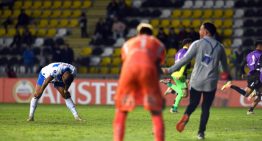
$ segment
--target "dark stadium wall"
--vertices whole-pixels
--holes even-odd
[[[114,105],[114,94],[116,93],[117,85],[117,80],[93,79],[76,79],[69,88],[72,98],[76,104],[85,105]],[[4,78],[0,78],[0,103],[28,103],[33,95],[35,83],[36,83],[36,79],[29,78],[17,79]],[[221,86],[226,82],[224,81],[219,81],[218,86],[216,97],[214,103],[213,103],[215,107],[248,107],[252,103],[242,96],[231,90],[220,91]],[[45,104],[57,104],[64,103],[64,100],[51,84],[45,89],[44,93],[39,102]],[[166,105],[170,107],[173,103],[174,98],[175,100],[175,95],[166,95]],[[243,81],[233,81],[233,83],[241,87],[245,87],[247,82]],[[185,107],[188,103],[188,98],[182,100],[181,105]],[[163,92],[165,91],[166,85],[160,84]],[[262,108],[262,102],[261,101],[257,107]],[[141,102],[137,104],[141,105]]]

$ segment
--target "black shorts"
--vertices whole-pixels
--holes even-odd
[[[64,87],[65,86],[63,82],[57,81],[56,82],[52,82],[55,88],[60,87]]]
[[[249,88],[254,90],[254,89],[258,90],[262,85],[260,81],[260,73],[255,73],[253,74],[249,76],[248,76],[247,80],[248,78],[247,82],[248,80],[248,86]]]

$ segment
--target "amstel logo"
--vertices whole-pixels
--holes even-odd
[[[31,98],[33,95],[34,89],[33,85],[30,81],[26,80],[22,80],[18,81],[15,85],[13,89],[13,95],[16,101],[16,102],[21,103],[28,103],[31,99]]]

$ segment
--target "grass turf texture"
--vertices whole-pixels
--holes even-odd
[[[77,106],[77,109],[82,118],[87,121],[81,122],[73,121],[75,120],[65,105],[44,105],[40,104],[37,109],[34,122],[28,122],[26,121],[29,109],[29,104],[0,104],[0,141],[16,141],[20,140],[27,141],[31,140],[44,141],[84,141],[108,141],[112,140],[112,123],[114,115],[114,106]],[[256,114],[247,116],[246,113],[247,108],[212,108],[211,114],[206,133],[206,141],[257,141],[262,139],[262,109],[255,109]],[[193,113],[187,126],[183,133],[178,133],[175,129],[175,125],[181,117],[184,110],[183,107],[179,109],[180,113],[176,114],[169,114],[169,108],[164,110],[164,115],[166,130],[166,141],[192,141],[197,140],[196,136],[198,128],[200,114],[200,110],[199,108]],[[136,110],[129,114],[126,127],[125,141],[153,141],[151,119],[149,113],[144,111],[142,107],[138,107]]]

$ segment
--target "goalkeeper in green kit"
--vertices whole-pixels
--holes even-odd
[[[170,110],[171,113],[177,113],[179,104],[181,102],[182,98],[186,98],[188,95],[186,78],[186,74],[187,70],[189,67],[187,64],[186,66],[180,67],[182,68],[178,71],[172,73],[171,76],[173,79],[175,83],[176,84],[171,83],[171,79],[166,79],[160,80],[160,82],[166,84],[168,87],[166,91],[165,90],[165,95],[170,94],[175,94],[177,95],[174,101],[174,103],[171,109]],[[182,48],[176,53],[175,58],[175,63],[179,61],[186,53],[188,49],[192,42],[193,41],[189,38],[182,40]]]

